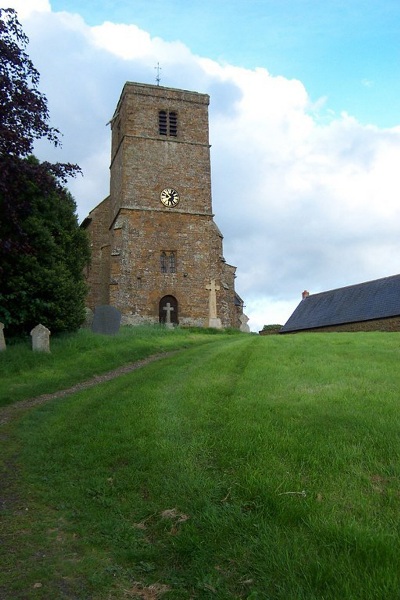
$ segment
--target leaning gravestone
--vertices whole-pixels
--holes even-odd
[[[104,305],[95,307],[94,316],[93,314],[92,331],[95,333],[107,335],[114,335],[118,333],[120,325],[121,319],[121,314],[119,310],[112,306],[108,305]]]
[[[32,338],[32,350],[37,351],[46,352],[50,352],[49,339],[51,334],[50,330],[43,325],[39,323],[35,328],[31,330],[30,334]]]
[[[4,324],[0,322],[0,351],[6,350],[6,346],[3,329],[4,329]]]

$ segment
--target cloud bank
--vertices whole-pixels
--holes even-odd
[[[224,237],[224,255],[229,263],[237,265],[237,291],[244,298],[252,332],[261,329],[264,324],[285,322],[298,303],[305,288],[312,293],[397,273],[400,251],[399,220],[400,214],[400,127],[388,129],[362,125],[349,114],[334,114],[329,109],[329,97],[312,103],[302,82],[271,75],[265,67],[250,70],[196,56],[178,40],[169,44],[136,26],[109,22],[90,28],[79,15],[52,11],[48,0],[13,0],[8,3],[18,10],[19,17],[30,40],[28,52],[41,76],[40,89],[48,99],[52,124],[64,133],[62,150],[56,150],[41,142],[35,151],[40,159],[79,163],[85,175],[70,182],[69,188],[76,199],[80,220],[109,193],[110,131],[108,125],[125,81],[155,83],[157,62],[161,67],[161,85],[189,89],[210,94],[210,132],[214,214]]]

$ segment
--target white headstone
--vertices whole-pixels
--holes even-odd
[[[3,329],[4,329],[4,324],[0,322],[0,351],[6,350],[6,346]]]
[[[31,330],[30,334],[32,338],[32,350],[37,351],[46,352],[50,352],[50,348],[49,341],[51,333],[49,329],[47,329],[43,324],[39,324]]]

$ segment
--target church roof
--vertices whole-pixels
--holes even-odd
[[[281,333],[291,332],[364,321],[400,316],[400,275],[395,275],[376,280],[305,296],[281,330]]]

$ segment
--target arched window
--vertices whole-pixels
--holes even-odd
[[[167,295],[160,299],[159,304],[159,319],[160,323],[170,323],[176,326],[179,322],[178,315],[178,303],[177,299],[173,296]]]
[[[162,251],[160,254],[160,263],[161,273],[176,273],[176,251]]]
[[[169,255],[169,272],[171,273],[175,273],[176,271],[176,257],[175,252],[170,252]]]
[[[168,265],[167,256],[166,252],[162,251],[160,255],[160,263],[161,273],[167,273],[168,271]]]

